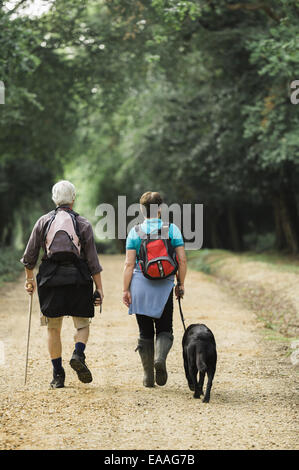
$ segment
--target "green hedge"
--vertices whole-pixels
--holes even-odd
[[[23,266],[19,261],[22,255],[21,251],[12,248],[4,247],[0,247],[0,282],[8,281],[12,281],[16,279],[17,275],[23,270]]]

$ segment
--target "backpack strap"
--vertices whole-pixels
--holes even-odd
[[[56,210],[52,211],[52,215],[45,225],[44,229],[43,238],[43,243],[45,251],[46,251],[46,238],[49,231],[51,225],[56,215],[57,208]]]
[[[80,243],[82,247],[82,240],[81,238],[79,229],[77,221],[77,217],[79,214],[73,211],[68,211],[68,212],[72,219],[75,230],[76,233],[80,242]]]
[[[149,240],[150,238],[150,233],[147,234],[147,233],[142,230],[141,225],[142,224],[139,224],[135,226],[135,230],[137,234],[141,239],[142,240]],[[138,263],[140,259],[139,254],[138,253],[136,256]]]

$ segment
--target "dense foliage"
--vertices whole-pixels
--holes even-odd
[[[272,247],[295,253],[299,251],[299,107],[290,102],[290,83],[298,78],[299,49],[298,42],[299,9],[297,0],[236,2],[221,0],[139,0],[135,2],[128,0],[55,0],[48,12],[37,18],[19,14],[26,3],[21,1],[15,11],[7,11],[3,1],[0,11],[0,79],[6,84],[6,104],[0,107],[0,241],[2,245],[15,243],[14,228],[18,223],[20,233],[27,233],[34,217],[51,206],[49,189],[55,180],[64,176],[73,180],[79,189],[78,208],[92,218],[97,203],[106,202],[117,205],[117,195],[126,195],[128,204],[137,201],[141,193],[148,189],[162,191],[168,203],[204,203],[204,246],[237,250]]]

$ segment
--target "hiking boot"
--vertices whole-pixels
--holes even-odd
[[[162,332],[157,336],[156,341],[156,348],[155,361],[154,365],[156,373],[156,383],[161,386],[165,385],[167,381],[168,377],[166,366],[166,359],[169,352],[172,346],[173,342],[173,335],[168,332]]]
[[[139,338],[138,343],[136,350],[138,350],[140,356],[144,371],[143,385],[146,387],[154,387],[154,339],[147,339]]]
[[[63,368],[62,368],[60,372],[53,372],[53,379],[50,384],[50,388],[54,389],[59,388],[63,388],[64,386],[65,376],[65,372]]]
[[[75,350],[70,361],[70,365],[76,372],[80,381],[84,383],[88,383],[92,382],[92,375],[85,362],[85,356],[84,352],[80,353]]]

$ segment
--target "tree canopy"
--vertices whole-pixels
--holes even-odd
[[[273,247],[295,253],[299,251],[299,205],[298,194],[299,172],[299,107],[290,102],[291,82],[298,79],[299,50],[298,41],[299,8],[297,0],[236,2],[221,0],[137,0],[54,0],[47,11],[38,17],[21,14],[23,7],[30,1],[18,2],[14,10],[7,10],[7,1],[0,2],[0,79],[5,83],[5,105],[0,105],[0,243],[14,244],[16,219],[26,236],[34,216],[51,207],[50,187],[59,177],[71,178],[79,189],[78,207],[93,218],[95,206],[103,202],[117,205],[117,195],[126,195],[129,203],[136,202],[145,190],[160,190],[168,203],[204,203],[204,246],[237,250]]]

